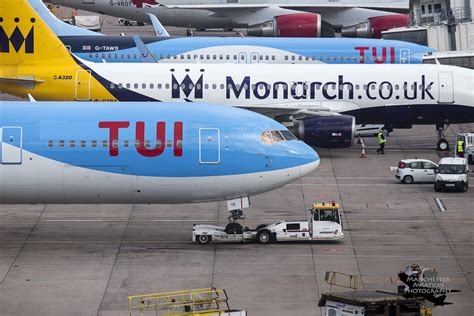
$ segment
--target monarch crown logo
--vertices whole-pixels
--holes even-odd
[[[34,54],[34,24],[36,20],[33,18],[29,19],[32,25],[27,35],[25,36],[16,24],[15,28],[12,33],[8,35],[3,27],[2,23],[8,23],[8,21],[5,21],[3,17],[0,17],[0,53],[10,53],[10,43],[16,53],[20,52],[21,48],[24,43],[24,52],[27,54]],[[20,18],[16,17],[14,21],[17,25],[20,21]]]

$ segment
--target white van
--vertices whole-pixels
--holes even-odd
[[[436,177],[434,187],[437,192],[444,190],[453,189],[465,192],[468,190],[469,174],[469,168],[468,163],[466,158],[442,158],[439,163],[439,167],[436,171]]]

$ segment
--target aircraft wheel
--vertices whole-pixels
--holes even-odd
[[[449,151],[449,145],[448,141],[444,138],[443,138],[439,140],[437,146],[437,150],[440,151]]]
[[[403,179],[403,183],[408,184],[412,184],[414,181],[413,177],[409,175],[407,177],[406,175]]]
[[[225,231],[228,234],[242,234],[243,232],[243,227],[238,223],[230,223],[226,226]]]
[[[207,235],[200,235],[196,237],[198,244],[208,244],[211,240],[211,236]]]
[[[272,239],[272,236],[270,231],[266,230],[260,230],[257,234],[257,242],[261,244],[266,244],[271,243]]]

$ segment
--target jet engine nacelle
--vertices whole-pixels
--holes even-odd
[[[323,148],[341,148],[352,147],[355,133],[355,117],[346,115],[334,115],[330,116],[312,117],[303,119],[299,121],[292,130],[298,138],[310,145]]]
[[[322,23],[321,15],[313,13],[295,13],[293,14],[289,14],[277,16],[272,20],[255,25],[249,26],[247,34],[251,36],[278,37],[321,37]]]
[[[409,20],[409,16],[400,14],[395,14],[391,15],[388,15],[369,18],[367,21],[351,26],[343,27],[340,34],[344,37],[374,38],[381,38],[381,33],[387,30],[398,27],[404,27],[408,26]]]

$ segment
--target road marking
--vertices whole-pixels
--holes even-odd
[[[436,198],[435,200],[437,204],[437,205],[441,212],[444,212],[448,210],[446,209],[444,204],[442,200],[442,198]]]

